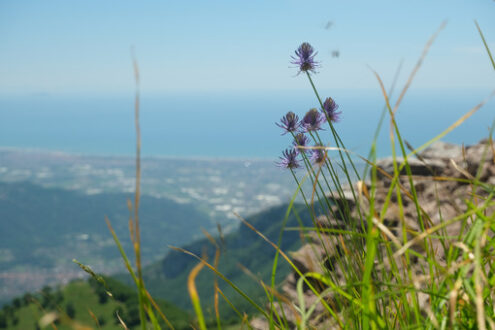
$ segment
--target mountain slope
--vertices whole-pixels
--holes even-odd
[[[131,194],[111,194],[85,195],[72,191],[42,187],[28,183],[0,183],[0,299],[5,300],[8,296],[38,289],[45,284],[63,281],[75,276],[79,269],[70,261],[74,258],[92,266],[99,272],[110,272],[122,269],[122,261],[104,220],[105,214],[109,217],[126,250],[131,254],[128,227],[129,211],[126,204],[127,198],[132,198]],[[183,244],[192,241],[194,236],[200,234],[200,227],[212,226],[210,218],[190,205],[179,204],[171,200],[142,196],[140,209],[142,248],[143,260],[152,261],[164,255],[168,249],[167,244]]]
[[[269,285],[275,249],[266,242],[254,232],[242,224],[237,231],[224,236],[223,245],[223,250],[219,265],[219,269],[226,277],[237,285],[262,306],[266,297],[260,284],[244,272],[239,265],[247,268],[260,279]],[[145,282],[152,295],[168,300],[182,308],[191,309],[186,283],[188,274],[198,261],[192,257],[183,253],[171,250],[164,259],[146,268],[144,272]],[[287,208],[286,204],[260,213],[248,218],[247,221],[269,238],[273,242],[277,242]],[[196,279],[196,285],[205,310],[211,317],[213,312],[213,285],[214,277],[211,271],[205,268]],[[198,255],[207,255],[209,262],[213,264],[215,248],[207,238],[182,247]],[[219,280],[220,287],[223,291],[240,311],[253,312],[253,308],[232,289],[221,280]],[[285,252],[297,249],[301,243],[299,231],[284,231],[281,247]],[[289,273],[289,267],[286,262],[280,259],[276,279],[278,283]],[[295,208],[305,225],[309,225],[311,221],[305,207],[296,204]],[[230,318],[235,315],[228,305],[220,298],[221,302],[222,318]],[[299,227],[298,222],[292,211],[287,223],[287,227]],[[217,243],[222,242],[217,237]]]

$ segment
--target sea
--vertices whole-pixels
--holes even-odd
[[[140,121],[143,156],[166,156],[182,158],[248,158],[276,159],[291,142],[290,136],[283,133],[275,124],[287,111],[293,111],[301,118],[311,108],[318,107],[318,102],[312,90],[277,91],[218,91],[151,93],[142,92],[140,96]],[[20,95],[0,95],[0,147],[52,150],[81,154],[104,155],[133,155],[135,151],[134,94],[85,95],[32,94]],[[441,133],[488,96],[491,90],[412,90],[404,98],[397,112],[397,121],[402,137],[416,148]],[[368,154],[385,103],[380,90],[326,90],[320,92],[322,98],[331,97],[337,102],[342,113],[341,120],[335,126],[347,149],[364,156]],[[445,142],[472,144],[488,136],[490,126],[495,118],[495,103],[492,99],[461,125],[443,138]],[[380,158],[391,154],[390,143],[390,118],[387,114],[380,130],[377,153]],[[320,136],[329,146],[333,145],[330,130],[320,131]],[[398,95],[394,95],[391,100],[393,105]]]

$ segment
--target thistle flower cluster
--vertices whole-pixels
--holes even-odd
[[[280,123],[275,124],[284,130],[282,135],[289,133],[294,137],[290,147],[282,152],[282,156],[277,164],[282,168],[295,169],[300,167],[300,161],[298,157],[301,153],[308,154],[309,152],[309,157],[314,164],[321,166],[325,160],[326,154],[322,145],[317,143],[314,149],[308,149],[311,139],[306,135],[322,129],[322,124],[328,119],[337,121],[339,113],[335,111],[338,107],[332,99],[328,98],[324,105],[328,103],[333,105],[327,109],[325,108],[319,111],[315,108],[310,109],[300,121],[298,116],[294,112],[290,111],[280,119]]]
[[[308,72],[316,73],[315,69],[319,66],[319,62],[314,61],[314,58],[317,54],[309,43],[303,42],[295,52],[296,56],[292,56],[291,64],[297,65],[299,68],[298,74],[302,72]]]
[[[280,163],[276,163],[281,167],[289,169],[295,169],[300,167],[300,162],[297,158],[299,152],[295,149],[287,149],[282,152],[282,157],[280,157]]]
[[[315,108],[311,108],[305,115],[302,121],[301,120],[301,125],[304,129],[305,132],[308,132],[321,130],[321,126],[325,121],[325,116],[321,113]]]
[[[322,111],[326,117],[326,118],[332,122],[339,122],[340,120],[341,111],[337,111],[339,107],[331,97],[329,97],[324,101]]]
[[[280,122],[275,124],[283,130],[282,135],[289,133],[294,137],[291,147],[283,151],[280,160],[277,164],[281,167],[290,169],[294,169],[300,167],[300,161],[298,157],[301,153],[308,154],[310,160],[316,165],[320,166],[326,161],[326,153],[322,144],[317,144],[311,149],[307,149],[311,139],[306,135],[323,129],[322,125],[326,122],[336,123],[340,121],[342,112],[337,110],[340,108],[333,98],[329,97],[324,101],[321,109],[312,108],[300,119],[294,112],[290,111],[280,119]],[[315,73],[315,69],[319,66],[319,62],[315,61],[316,53],[310,43],[304,42],[298,48],[295,52],[296,56],[292,56],[291,63],[297,65],[299,69],[298,74],[302,72]]]
[[[284,130],[285,131],[281,134],[283,135],[287,133],[290,133],[295,132],[299,129],[300,125],[299,121],[299,117],[295,114],[290,111],[280,120],[281,124],[277,123],[275,124]]]
[[[325,100],[321,109],[311,108],[300,121],[298,116],[290,110],[276,125],[283,129],[282,135],[289,133],[293,136],[292,148],[287,149],[283,151],[278,164],[282,168],[294,169],[300,167],[300,161],[297,156],[301,153],[309,153],[305,147],[309,146],[310,140],[306,134],[322,130],[322,125],[328,121],[335,123],[340,121],[341,112],[337,110],[339,107],[332,97],[325,98]],[[297,65],[299,69],[298,74],[302,72],[312,73],[316,73],[315,69],[319,66],[319,62],[315,61],[315,57],[317,54],[309,43],[303,42],[295,52],[296,56],[292,56],[291,63]],[[325,162],[326,152],[321,144],[317,144],[314,149],[311,149],[310,158],[315,165],[321,165]]]

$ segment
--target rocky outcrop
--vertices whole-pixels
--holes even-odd
[[[486,190],[468,183],[476,176],[482,184],[495,185],[495,152],[488,140],[483,140],[476,145],[464,147],[441,142],[437,142],[422,152],[417,157],[408,159],[413,178],[413,188],[405,170],[401,171],[399,178],[402,192],[403,218],[397,201],[398,197],[394,191],[383,221],[379,224],[381,234],[393,244],[397,243],[394,252],[400,245],[404,234],[410,240],[425,230],[465,212],[467,208],[465,200],[473,196],[479,199],[487,195]],[[346,285],[349,274],[359,274],[361,270],[362,260],[366,255],[366,243],[364,239],[345,240],[345,235],[329,234],[322,231],[308,236],[307,242],[297,251],[291,254],[292,260],[302,273],[314,272],[330,276],[335,284],[342,287]],[[321,228],[352,231],[357,233],[366,231],[366,224],[355,220],[360,218],[359,214],[368,214],[369,208],[366,191],[370,191],[370,185],[362,183],[354,187],[359,203],[348,192],[340,198],[334,194],[334,215],[323,215],[318,218],[318,224]],[[436,261],[441,264],[445,262],[445,254],[451,244],[456,243],[456,238],[461,230],[461,222],[457,221],[448,226],[440,233],[453,239],[442,240],[433,238],[427,246],[422,239],[410,248],[424,256],[426,248],[436,256]],[[281,292],[289,299],[277,307],[279,311],[283,308],[286,318],[294,326],[298,323],[298,316],[293,307],[298,305],[297,283],[300,277],[297,273],[291,273],[281,287]],[[307,323],[314,328],[328,329],[336,326],[308,286],[304,286],[304,295],[307,309],[314,303],[316,307]],[[375,210],[380,211],[386,200],[391,181],[389,176],[381,172],[377,179]],[[413,276],[428,277],[428,266],[424,259],[412,256],[410,265]],[[332,303],[335,290],[327,290],[328,286],[312,277],[310,284],[319,291],[328,303]],[[394,167],[391,157],[377,161],[377,166],[390,175],[394,175]],[[375,265],[375,271],[380,272],[389,270],[391,266],[385,257],[383,264]],[[420,207],[419,214],[416,204],[406,196],[414,191],[417,195]],[[255,329],[265,329],[267,325],[259,318],[252,324]],[[429,298],[427,294],[419,294],[418,298],[424,307]],[[335,304],[331,305],[338,314],[342,306]],[[398,159],[398,166],[402,165],[405,159]],[[492,214],[495,209],[487,209],[487,214]],[[404,265],[400,261],[396,265]],[[421,286],[421,280],[416,285]],[[420,216],[423,222],[418,221]]]

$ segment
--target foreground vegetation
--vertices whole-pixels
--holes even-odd
[[[266,293],[269,308],[258,304],[220,272],[217,264],[188,251],[181,251],[198,259],[199,263],[189,274],[188,288],[200,328],[206,329],[205,319],[194,281],[201,269],[206,266],[241,295],[261,314],[254,322],[240,314],[240,318],[246,326],[260,328],[354,328],[358,329],[419,328],[495,328],[495,244],[495,216],[494,185],[483,181],[489,179],[495,156],[491,133],[474,163],[466,158],[465,148],[456,160],[464,162],[459,165],[451,158],[449,170],[437,175],[431,164],[424,160],[419,153],[458,126],[482,107],[488,100],[482,101],[440,134],[418,148],[408,145],[401,135],[395,114],[438,32],[430,39],[394,106],[379,74],[373,71],[384,96],[385,106],[378,128],[378,133],[387,113],[390,120],[390,137],[392,160],[387,172],[377,164],[375,139],[367,158],[357,156],[368,163],[370,172],[358,173],[354,163],[357,157],[347,150],[336,129],[341,114],[335,101],[330,97],[322,100],[312,79],[319,65],[311,45],[304,43],[296,50],[292,63],[298,67],[299,73],[307,77],[317,99],[318,108],[310,109],[301,120],[294,112],[288,112],[277,125],[293,138],[292,146],[283,152],[279,165],[289,170],[298,186],[296,193],[303,197],[313,223],[310,227],[301,223],[299,229],[307,238],[311,235],[313,244],[308,245],[317,257],[308,268],[299,266],[280,249],[280,240],[273,242],[243,219],[246,226],[256,233],[276,250],[271,283],[260,282]],[[421,197],[420,191],[445,181],[463,187],[451,214],[444,211],[446,197],[454,191],[442,191],[442,195]],[[292,267],[295,293],[284,296],[275,280],[279,256]],[[413,161],[422,163],[431,175],[431,182],[418,183],[412,165]],[[328,124],[330,144],[321,136],[324,123]],[[495,64],[480,28],[477,27],[495,70]],[[312,191],[300,189],[303,180],[312,182]],[[433,201],[438,211],[426,211],[426,204]],[[314,205],[319,205],[325,212],[317,213]],[[336,167],[344,171],[343,178],[337,174]],[[217,326],[221,329],[221,321],[217,311]],[[295,172],[300,168],[305,169],[301,176]],[[294,211],[290,205],[287,214]],[[354,174],[358,181],[350,180]]]

